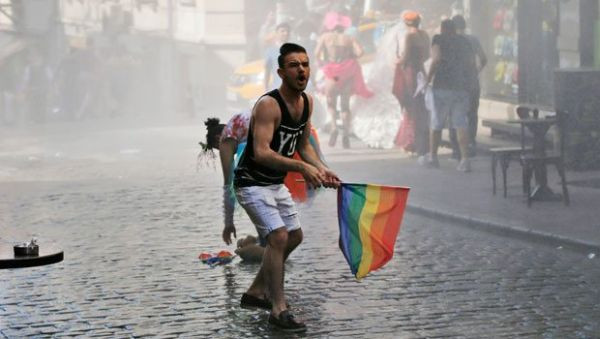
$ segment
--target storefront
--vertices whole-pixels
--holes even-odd
[[[470,5],[470,20],[472,24],[472,32],[480,38],[482,45],[488,56],[488,64],[482,75],[482,96],[489,99],[513,103],[524,102],[549,105],[552,101],[553,88],[552,81],[554,69],[559,66],[559,56],[557,46],[557,37],[559,33],[559,0],[531,0],[527,1],[509,0],[493,0],[491,1],[472,1]]]
[[[479,38],[489,58],[488,65],[481,74],[482,98],[509,103],[529,103],[552,106],[554,101],[554,70],[563,68],[600,67],[600,39],[599,0],[562,1],[556,0],[499,0],[479,1],[471,0],[467,6],[471,32]]]
[[[554,106],[557,111],[568,112],[568,136],[565,144],[567,165],[572,168],[585,170],[592,169],[600,169],[600,116],[600,98],[597,93],[600,86],[600,36],[598,20],[600,16],[600,5],[598,0],[580,0],[578,11],[578,27],[580,32],[578,41],[579,64],[574,67],[564,67],[561,63],[561,68],[556,70],[554,81],[555,85]]]
[[[487,118],[513,118],[514,104],[533,104],[569,114],[568,136],[566,144],[567,164],[573,168],[600,168],[600,145],[597,132],[600,128],[599,100],[596,91],[600,83],[599,30],[598,20],[600,12],[598,0],[561,1],[557,0],[502,0],[471,1],[469,6],[471,32],[479,38],[490,60],[481,77],[483,103],[488,105]]]
[[[518,10],[517,1],[494,0],[490,2],[486,1],[485,5],[477,1],[471,7],[472,34],[479,36],[482,45],[488,57],[488,64],[482,75],[482,95],[489,98],[512,102],[516,101],[519,89],[518,78],[519,71],[518,56],[518,33],[517,16]]]

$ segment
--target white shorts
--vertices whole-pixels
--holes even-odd
[[[266,239],[268,235],[273,231],[280,228],[285,227],[288,232],[295,230],[300,229],[300,224],[296,207],[289,191],[285,185],[281,184],[279,185],[239,187],[235,188],[235,193],[238,201],[245,210],[248,215],[255,226],[260,236]]]

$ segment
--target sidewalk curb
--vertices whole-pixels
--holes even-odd
[[[414,204],[408,203],[406,209],[408,212],[440,220],[447,220],[458,223],[464,226],[483,231],[508,237],[517,238],[521,240],[548,245],[554,247],[560,246],[580,252],[585,253],[600,253],[600,244],[589,243],[584,241],[568,238],[554,234],[523,228],[510,226],[470,217],[461,216],[451,212],[437,210]]]

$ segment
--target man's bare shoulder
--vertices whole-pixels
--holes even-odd
[[[309,112],[312,112],[313,104],[314,100],[312,95],[306,92],[303,93],[306,95],[308,101],[309,107]]]
[[[313,101],[313,97],[312,94],[308,93],[309,92],[305,92],[303,93],[307,96],[308,100],[312,102]]]
[[[280,109],[277,100],[271,96],[265,95],[258,100],[253,110],[252,115],[255,119],[261,120],[268,119],[277,119],[280,115]]]

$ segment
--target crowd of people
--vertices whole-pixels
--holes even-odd
[[[287,41],[299,42],[306,46],[312,67],[323,76],[314,76],[307,90],[315,94],[318,106],[322,100],[326,115],[326,124],[322,130],[329,133],[329,146],[335,147],[340,133],[343,148],[349,148],[351,136],[357,136],[371,147],[386,147],[392,145],[417,156],[419,164],[434,167],[438,166],[437,154],[443,129],[447,128],[454,158],[460,161],[458,169],[465,172],[470,171],[469,157],[475,156],[479,97],[480,92],[478,75],[488,60],[477,38],[467,33],[466,20],[462,15],[444,16],[438,22],[429,18],[426,27],[422,27],[423,15],[417,11],[405,10],[398,19],[402,22],[393,28],[384,27],[383,32],[391,37],[382,40],[382,31],[374,30],[368,44],[374,42],[376,49],[373,54],[392,54],[392,60],[385,60],[385,67],[379,67],[379,72],[370,69],[370,74],[363,74],[364,41],[357,39],[358,26],[373,18],[373,13],[358,18],[350,9],[337,7],[322,13],[308,13],[310,17],[289,22],[278,20],[273,11],[269,14],[259,33],[260,44],[265,52],[265,90],[279,87],[280,83],[274,59],[278,46]],[[397,125],[394,134],[389,136],[383,131],[372,141],[355,130],[366,130],[371,134],[377,133],[379,126]],[[382,98],[388,91],[397,99],[394,105]],[[393,74],[389,84],[381,85],[381,80]],[[360,126],[366,120],[374,126]],[[386,114],[375,114],[375,110],[384,110]]]

